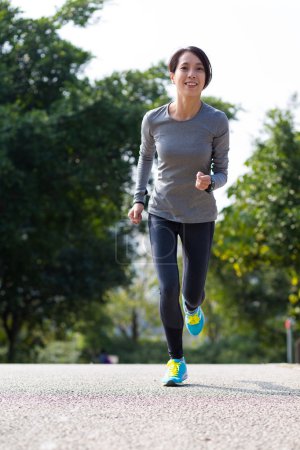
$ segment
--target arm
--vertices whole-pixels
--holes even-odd
[[[213,139],[212,148],[212,161],[211,168],[214,175],[207,175],[199,171],[196,175],[196,180],[195,187],[200,190],[210,192],[225,185],[227,181],[228,167],[229,136],[229,127],[228,120],[225,114],[223,112],[220,122],[218,131]],[[213,185],[211,184],[213,179]]]
[[[146,188],[149,178],[152,167],[155,154],[156,151],[155,142],[150,130],[148,115],[146,114],[143,119],[142,123],[141,132],[141,143],[137,168],[137,175],[135,191],[134,198],[134,203],[140,203],[144,204],[144,198],[147,193],[147,189]]]
[[[214,190],[221,187],[225,185],[227,181],[228,169],[228,163],[229,141],[229,125],[228,120],[225,114],[223,113],[221,118],[219,127],[216,136],[214,137],[212,147],[213,147],[212,156],[212,170],[213,174],[212,177],[215,183]]]
[[[133,205],[128,214],[129,218],[133,224],[139,224],[142,219],[142,212],[144,208],[144,198],[147,193],[146,187],[148,182],[153,163],[154,158],[156,150],[155,143],[153,136],[151,135],[148,118],[146,113],[143,119],[142,123],[141,132],[141,143],[137,168],[137,175]]]

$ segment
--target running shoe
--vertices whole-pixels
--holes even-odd
[[[185,324],[188,331],[191,335],[196,336],[200,334],[204,326],[205,321],[204,314],[200,306],[194,311],[190,312],[186,307],[184,298],[182,298],[183,309],[185,314]]]
[[[180,385],[183,381],[187,379],[188,376],[186,363],[184,358],[182,359],[170,359],[167,364],[167,370],[163,378],[162,379],[164,386],[175,386]]]

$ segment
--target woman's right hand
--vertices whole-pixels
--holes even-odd
[[[141,203],[135,203],[131,209],[130,210],[128,214],[129,219],[130,219],[133,224],[138,224],[141,222],[142,218],[142,212],[144,209],[144,205]]]

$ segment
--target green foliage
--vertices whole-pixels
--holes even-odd
[[[127,138],[131,144],[124,147],[124,151],[131,164],[135,165],[137,161],[140,144],[140,133],[141,121],[143,116],[147,110],[160,106],[162,104],[167,103],[170,99],[166,91],[167,84],[164,78],[159,78],[164,76],[164,68],[160,63],[143,72],[136,70],[132,70],[112,73],[109,77],[96,81],[95,86],[96,91],[100,99],[108,104],[113,104],[118,107],[122,115],[122,119],[128,123],[127,134]],[[121,126],[118,132],[122,132],[123,128]],[[112,122],[111,127],[115,125]],[[137,132],[139,133],[137,139]]]
[[[213,297],[218,304],[217,309],[223,315],[225,322],[223,326],[225,334],[226,327],[234,333],[239,333],[248,328],[256,330],[259,337],[263,338],[271,353],[274,346],[282,346],[281,334],[284,329],[284,321],[288,314],[298,319],[300,315],[299,255],[300,229],[299,203],[300,199],[298,190],[300,167],[300,133],[296,129],[293,110],[294,106],[288,111],[273,110],[268,113],[264,131],[264,137],[256,141],[256,148],[247,164],[249,171],[237,181],[228,191],[233,204],[222,211],[222,219],[217,223],[213,257],[211,263],[211,268],[215,282],[221,284],[223,290]]]
[[[136,342],[143,338],[151,337],[156,334],[158,328],[161,332],[161,322],[159,317],[158,298],[159,300],[158,291],[153,273],[147,267],[147,276],[141,272],[135,280],[134,279],[129,288],[113,290],[107,293],[105,310],[112,319],[114,334],[121,334],[123,337],[131,339]]]
[[[184,350],[184,354],[188,364],[225,364],[261,363],[282,362],[285,357],[285,337],[283,331],[277,339],[277,345],[270,348],[268,343],[263,342],[253,329],[250,334],[235,334],[231,336],[224,337],[216,342],[212,342],[208,339],[195,347],[185,345]],[[162,336],[156,339],[142,339],[138,342],[134,342],[130,339],[120,338],[116,338],[106,343],[105,347],[109,354],[117,355],[119,359],[119,363],[152,364],[162,364],[168,360],[167,345],[164,337]],[[81,359],[81,362],[91,362],[91,360],[87,355]],[[97,358],[95,356],[92,361],[97,362]]]
[[[65,364],[69,363],[74,364],[78,363],[82,351],[83,339],[79,334],[74,334],[70,340],[70,338],[63,341],[57,341],[53,340],[46,346],[38,350],[35,362],[42,364],[50,364],[52,363]]]
[[[17,15],[17,10],[10,8],[9,4],[1,3],[0,44],[1,48],[0,71],[1,81],[0,94],[0,105],[17,104],[22,110],[43,109],[48,110],[55,101],[70,95],[70,89],[81,86],[83,82],[78,79],[79,70],[90,60],[90,54],[61,39],[58,35],[56,25],[48,18],[42,18],[37,20],[25,19]]]
[[[276,346],[270,347],[268,343],[262,342],[260,336],[253,330],[248,334],[234,334],[224,337],[218,341],[213,343],[208,341],[196,349],[186,349],[185,354],[186,360],[191,363],[220,364],[250,364],[267,363],[282,362],[285,358],[285,337],[283,332],[276,341]]]
[[[57,12],[53,18],[54,22],[61,26],[72,21],[74,25],[77,25],[83,27],[87,25],[89,20],[93,15],[97,11],[103,8],[104,0],[67,0],[61,8]]]
[[[257,149],[246,163],[250,170],[234,186],[229,189],[229,197],[233,199],[233,206],[223,211],[225,219],[231,229],[224,259],[239,258],[235,262],[246,269],[268,263],[278,267],[294,268],[299,266],[299,240],[300,232],[299,193],[297,186],[299,182],[300,156],[300,134],[295,129],[292,111],[284,111],[274,110],[269,113],[265,128],[268,135],[265,141],[256,141]],[[219,236],[222,235],[223,224],[220,224]],[[244,240],[239,238],[245,234]],[[236,265],[236,273],[239,267]]]
[[[82,131],[83,123],[89,119],[89,111],[66,119],[62,116],[49,117],[46,113],[35,110],[24,114],[16,114],[14,122],[10,113],[10,128],[6,128],[0,137],[1,151],[1,211],[3,220],[1,224],[1,287],[2,301],[0,307],[7,332],[13,332],[13,322],[19,330],[22,320],[32,321],[32,325],[51,315],[58,320],[71,309],[79,310],[77,304],[96,296],[100,298],[108,287],[124,282],[124,267],[116,265],[114,250],[115,239],[112,226],[120,217],[119,209],[122,203],[122,184],[128,180],[128,165],[122,159],[117,146],[101,138],[101,131],[86,137]],[[7,119],[10,108],[4,108],[2,124]],[[114,178],[120,182],[116,185],[112,176],[115,171],[119,175]],[[118,252],[122,253],[122,245],[120,241]]]

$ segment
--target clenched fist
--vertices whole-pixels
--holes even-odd
[[[130,219],[133,224],[138,224],[141,222],[142,218],[142,212],[144,209],[144,205],[141,203],[135,203],[131,209],[130,210],[128,214],[129,219]]]
[[[211,176],[209,175],[205,175],[205,174],[201,172],[197,172],[196,176],[196,180],[195,187],[200,190],[206,190],[209,186],[211,183]]]

